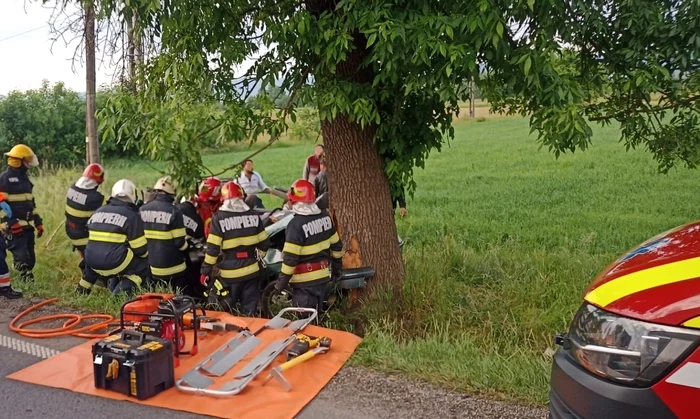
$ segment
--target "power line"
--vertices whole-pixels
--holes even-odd
[[[33,32],[48,26],[48,24],[45,24],[41,26],[24,32],[17,34],[11,36],[6,38],[0,39],[0,42],[8,40],[19,36]]]

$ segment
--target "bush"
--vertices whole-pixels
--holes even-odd
[[[315,142],[318,138],[320,134],[320,121],[317,109],[314,107],[304,107],[296,109],[296,122],[292,123],[289,128],[289,135],[292,140],[303,142]]]
[[[18,143],[24,143],[34,150],[43,166],[70,166],[83,164],[85,160],[85,124],[86,104],[83,96],[67,88],[61,81],[50,87],[48,81],[44,81],[41,88],[24,91],[13,91],[0,101],[0,151],[8,150]],[[127,150],[112,141],[106,141],[101,144],[100,151],[103,158],[132,156],[136,154],[136,150],[132,149]],[[97,98],[98,109],[104,99],[108,92],[99,92]]]

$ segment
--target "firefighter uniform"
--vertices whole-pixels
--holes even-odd
[[[200,272],[203,260],[202,256],[198,256],[198,250],[195,245],[203,245],[205,240],[204,233],[204,224],[195,207],[190,201],[184,201],[177,205],[178,209],[182,212],[186,235],[186,239],[190,244],[190,248],[185,257],[185,261],[187,265],[187,284],[184,290],[184,294],[201,300],[204,297],[205,287],[199,283]]]
[[[89,237],[85,253],[85,262],[96,274],[109,279],[109,290],[116,295],[123,291],[129,293],[147,281],[150,275],[147,259],[148,255],[147,241],[144,232],[143,222],[136,206],[135,188],[131,182],[122,180],[113,187],[112,195],[107,204],[96,211],[88,222]],[[90,291],[94,283],[90,282],[92,278],[85,278],[80,281],[80,287]],[[125,189],[125,193],[117,192]],[[129,198],[127,203],[126,194]]]
[[[94,273],[86,267],[84,260],[84,255],[89,236],[87,224],[89,219],[95,211],[105,204],[105,196],[97,190],[100,182],[93,180],[94,175],[90,173],[90,177],[84,175],[73,185],[68,190],[66,196],[65,215],[66,219],[65,224],[65,230],[75,250],[79,253],[81,260],[79,266],[82,272],[84,278]],[[100,166],[98,165],[90,165],[86,171],[92,170],[91,166]],[[88,282],[95,283],[96,278]],[[101,167],[96,171],[102,171]]]
[[[216,212],[221,204],[221,197],[222,181],[215,177],[210,177],[203,180],[198,187],[198,194],[193,198],[193,203],[198,213],[204,224],[204,233],[205,237],[208,236],[210,230],[210,226],[213,216]]]
[[[145,235],[148,243],[148,260],[153,279],[169,285],[173,290],[184,289],[186,285],[186,270],[185,251],[189,248],[185,238],[186,234],[182,213],[174,204],[174,196],[162,193],[158,193],[155,199],[144,205],[140,209],[141,218],[143,222]]]
[[[33,269],[36,263],[35,248],[35,229],[39,238],[43,233],[43,221],[36,211],[36,206],[33,194],[33,184],[27,175],[28,167],[38,165],[38,160],[29,147],[20,144],[14,147],[4,155],[8,157],[8,168],[0,176],[0,191],[7,193],[7,201],[11,208],[14,218],[9,222],[12,233],[11,240],[7,240],[6,244],[13,256],[15,269],[27,280],[33,280]]]
[[[23,297],[23,293],[21,291],[13,289],[11,285],[11,277],[8,265],[6,261],[6,249],[4,241],[0,240],[0,297],[4,297],[10,299],[17,299]],[[8,234],[8,222],[12,217],[11,207],[5,201],[5,195],[0,193],[0,230],[2,230],[3,234]]]
[[[261,294],[260,287],[261,268],[256,255],[256,248],[263,256],[269,248],[269,240],[259,214],[250,209],[243,201],[243,192],[239,185],[229,181],[222,189],[223,204],[213,217],[207,241],[206,254],[201,273],[204,278],[209,276],[214,265],[219,261],[219,270],[221,279],[229,292],[224,301],[231,309],[240,303],[245,315],[255,315]]]
[[[331,219],[327,212],[320,210],[314,202],[315,196],[313,185],[304,180],[298,180],[291,188],[288,197],[295,214],[286,229],[286,238],[283,250],[283,263],[276,288],[280,290],[290,285],[292,289],[292,300],[297,307],[316,308],[319,312],[323,309],[323,304],[329,292],[331,279],[339,276],[342,264],[342,243]]]

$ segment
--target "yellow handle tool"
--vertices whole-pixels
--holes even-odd
[[[327,352],[330,348],[323,346],[319,346],[300,355],[272,369],[270,373],[263,382],[263,385],[268,382],[272,377],[276,378],[287,392],[291,390],[291,386],[281,373],[287,370],[310,359],[319,354]]]

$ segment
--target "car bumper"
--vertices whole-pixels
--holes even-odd
[[[591,374],[578,366],[561,348],[555,353],[551,377],[549,415],[549,419],[610,419],[635,418],[676,419],[676,417],[651,388],[632,388],[611,383]]]

